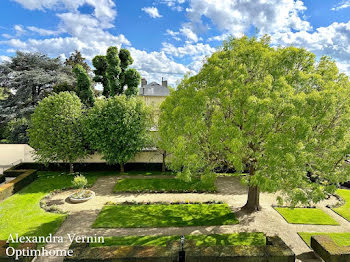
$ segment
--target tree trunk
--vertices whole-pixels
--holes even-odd
[[[124,165],[122,162],[120,165],[120,173],[122,173],[123,175],[124,171]]]
[[[259,197],[260,193],[259,188],[256,186],[249,186],[247,203],[241,209],[249,213],[250,213],[261,210]]]
[[[258,187],[259,186],[255,186],[249,185],[248,193],[248,197],[247,202],[241,209],[249,213],[250,213],[261,210],[260,203],[260,198],[259,200],[260,195],[260,191]],[[252,162],[250,165],[249,171],[249,175],[250,177],[254,176],[255,172],[254,166]]]
[[[166,151],[164,151],[162,155],[163,158],[161,159],[163,160],[162,163],[162,173],[165,173],[166,171],[166,162],[165,164],[166,156]]]
[[[74,170],[73,163],[69,163],[70,170],[70,174],[74,173]]]

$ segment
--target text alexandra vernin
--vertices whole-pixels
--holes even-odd
[[[28,247],[21,249],[20,246],[17,248],[10,246],[6,248],[6,255],[9,257],[13,257],[17,260],[22,257],[33,257],[44,256],[65,257],[69,257],[73,256],[73,250],[69,249],[59,249],[59,247],[51,250],[49,250],[44,247],[37,249],[36,248],[32,249]],[[64,236],[53,236],[51,233],[47,236],[20,236],[17,234],[14,235],[10,234],[7,240],[7,243],[12,244],[25,244],[23,243],[41,244],[64,243],[65,241]],[[89,236],[73,234],[68,233],[66,240],[68,240],[70,244],[74,243],[104,243],[104,237],[95,235],[93,236]]]
[[[64,243],[64,237],[62,236],[52,236],[54,235],[50,234],[47,236],[20,236],[16,233],[14,237],[11,233],[8,239],[7,238],[7,243],[15,243],[19,244],[24,243],[47,244],[54,243]],[[95,235],[93,236],[87,236],[83,235],[71,234],[67,233],[67,238],[70,243],[76,242],[77,243],[104,243],[104,237]]]

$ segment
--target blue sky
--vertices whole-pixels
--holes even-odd
[[[63,59],[76,49],[80,50],[89,61],[97,54],[103,54],[110,45],[121,46],[130,50],[134,59],[133,67],[139,70],[142,76],[151,81],[160,81],[163,76],[174,86],[186,73],[195,74],[200,68],[204,59],[216,50],[229,35],[238,37],[244,34],[251,35],[257,31],[258,36],[266,33],[271,35],[273,45],[287,46],[292,45],[303,47],[317,54],[318,58],[324,54],[333,57],[342,71],[350,75],[350,0],[239,0],[80,0],[2,0],[0,11],[0,61],[7,60],[17,50],[47,53],[51,57],[59,56]]]

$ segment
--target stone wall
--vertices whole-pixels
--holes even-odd
[[[2,201],[7,198],[9,197],[34,181],[37,177],[37,171],[35,170],[17,170],[15,171],[9,171],[13,174],[17,173],[17,177],[15,179],[0,186],[0,201]]]

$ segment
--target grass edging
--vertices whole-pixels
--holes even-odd
[[[321,209],[317,208],[293,208],[293,209],[286,207],[273,207],[286,222],[290,224],[311,225],[324,225],[339,226],[339,223],[333,218]],[[307,211],[305,210],[312,210],[313,214],[307,214],[311,216],[307,217],[303,211]],[[288,210],[292,213],[292,212],[296,213],[296,214],[289,214],[285,212],[280,212],[283,210]],[[305,219],[305,217],[309,218],[310,222],[307,221],[307,219],[303,221],[298,222],[300,218]],[[320,221],[320,216],[322,221],[322,215],[325,222],[317,222],[315,221]],[[297,212],[297,211],[301,211],[300,214],[297,214]]]

